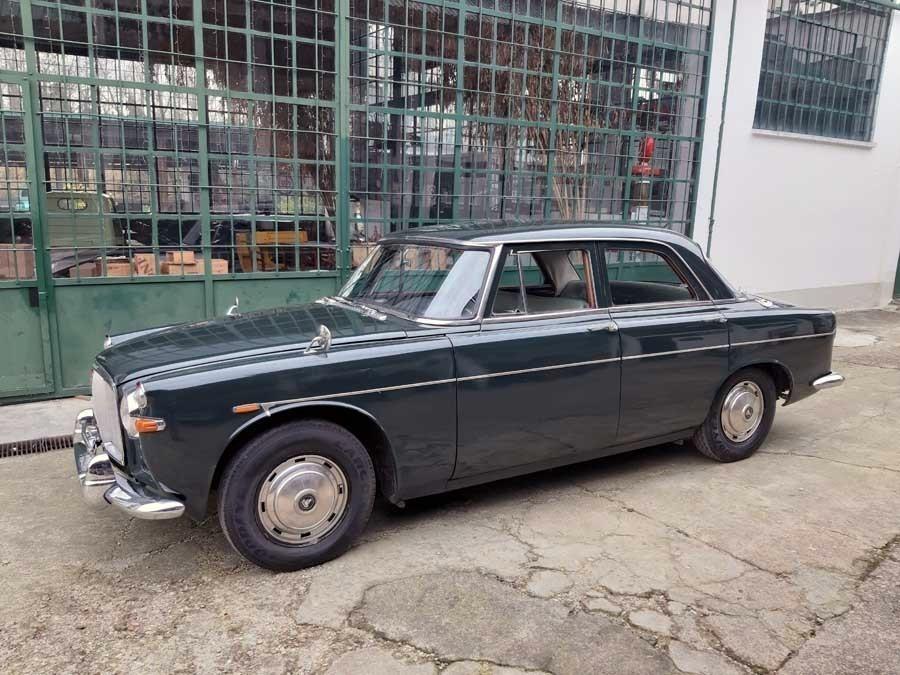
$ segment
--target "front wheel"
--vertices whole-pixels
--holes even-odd
[[[232,460],[223,473],[219,491],[219,521],[229,542],[238,553],[259,566],[276,571],[294,571],[330,560],[345,552],[363,530],[371,514],[375,492],[375,473],[371,457],[358,439],[346,429],[330,422],[312,420],[291,422],[270,430],[251,440]]]
[[[771,428],[774,418],[777,395],[772,378],[761,369],[749,368],[731,375],[721,387],[702,426],[696,430],[693,437],[694,445],[704,455],[720,462],[731,462],[745,459],[754,453],[764,441]]]

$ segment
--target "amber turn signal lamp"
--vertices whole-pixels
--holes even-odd
[[[257,403],[251,403],[249,404],[245,404],[237,405],[233,407],[233,413],[238,414],[242,414],[256,412],[261,410],[261,405]]]
[[[134,428],[139,434],[160,432],[165,429],[165,424],[164,420],[156,418],[140,417],[136,417],[134,421]]]

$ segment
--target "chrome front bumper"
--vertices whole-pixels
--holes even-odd
[[[820,377],[812,381],[811,386],[817,391],[824,389],[836,387],[842,385],[845,379],[842,375],[833,372]]]
[[[103,444],[94,416],[93,410],[87,409],[77,414],[73,436],[73,444],[76,468],[81,485],[84,500],[93,507],[101,507],[111,504],[126,512],[130,516],[142,519],[167,519],[180,517],[184,513],[185,507],[181,501],[150,495],[140,492],[131,485],[127,478],[111,461],[104,449]]]

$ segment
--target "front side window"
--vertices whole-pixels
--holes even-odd
[[[770,0],[754,124],[754,128],[864,141],[871,141],[875,107],[881,76],[891,10],[862,0]]]
[[[402,244],[385,244],[377,247],[373,253],[356,271],[339,294],[342,298],[379,308],[425,319],[460,320],[474,318],[477,314],[490,261],[489,251],[460,249],[442,246]]]
[[[583,248],[545,250],[512,250],[508,252],[492,307],[493,316],[505,316],[523,314],[533,315],[577,311],[596,307],[590,252]]]
[[[653,251],[637,248],[606,248],[605,255],[612,305],[626,305],[674,302],[686,302],[699,299],[697,294],[675,266],[665,257]]]

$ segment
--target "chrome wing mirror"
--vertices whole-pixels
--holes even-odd
[[[311,340],[307,348],[305,349],[304,354],[317,353],[324,354],[328,352],[330,348],[332,340],[332,333],[323,323],[319,328],[318,334]]]
[[[229,307],[226,313],[226,317],[234,317],[239,316],[239,299],[236,295],[233,305]]]

